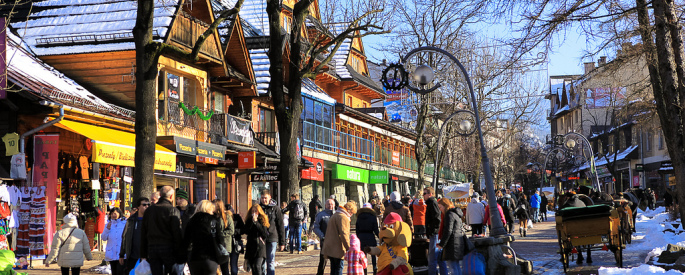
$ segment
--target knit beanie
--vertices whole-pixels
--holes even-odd
[[[178,198],[182,198],[188,200],[189,200],[189,196],[187,192],[188,191],[182,190],[184,189],[177,188],[176,191],[176,197]]]

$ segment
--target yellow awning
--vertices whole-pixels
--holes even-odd
[[[74,132],[78,133],[92,140],[92,162],[134,167],[135,165],[134,159],[135,153],[135,134],[127,132],[66,120],[62,120],[55,126]],[[176,171],[176,153],[156,143],[155,163],[154,168],[158,170],[169,171]]]

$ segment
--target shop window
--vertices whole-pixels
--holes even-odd
[[[197,174],[197,180],[193,186],[193,199],[192,203],[198,203],[202,200],[209,200],[209,171],[199,171]]]
[[[228,185],[226,177],[225,179],[226,174],[224,174],[224,178],[219,177],[218,174],[222,172],[217,172],[217,176],[215,180],[215,199],[219,199],[223,201],[224,203],[228,203]]]
[[[183,113],[178,105],[181,101],[189,110],[196,106],[201,109],[204,108],[204,104],[201,85],[194,77],[187,77],[169,72],[161,71],[158,77],[158,118],[161,120],[167,120],[171,122],[179,122],[183,120]],[[223,100],[221,104],[223,107]]]

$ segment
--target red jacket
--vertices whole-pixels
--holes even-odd
[[[416,199],[410,204],[411,210],[412,215],[413,213],[412,222],[413,220],[413,225],[425,225],[426,212],[427,206],[424,201],[423,199]]]
[[[498,204],[497,203],[498,210],[501,217],[502,223],[505,227],[506,226],[506,222],[505,217],[503,213],[503,211],[500,205]],[[490,225],[490,218],[489,205],[486,205],[485,210],[486,216],[488,217],[486,220],[486,225]]]

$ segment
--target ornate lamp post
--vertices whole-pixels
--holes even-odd
[[[584,147],[588,148],[590,162],[591,176],[590,180],[593,182],[592,186],[596,186],[597,190],[601,192],[601,188],[597,174],[594,160],[594,156],[590,142],[582,135],[574,132],[570,132],[562,136],[560,135],[555,136],[553,146],[547,154],[544,162],[543,179],[540,185],[540,193],[542,193],[542,188],[546,181],[546,166],[550,156],[556,156],[555,153],[564,155],[569,151],[576,150],[579,143],[583,143]],[[580,148],[582,156],[584,156],[583,148]]]

